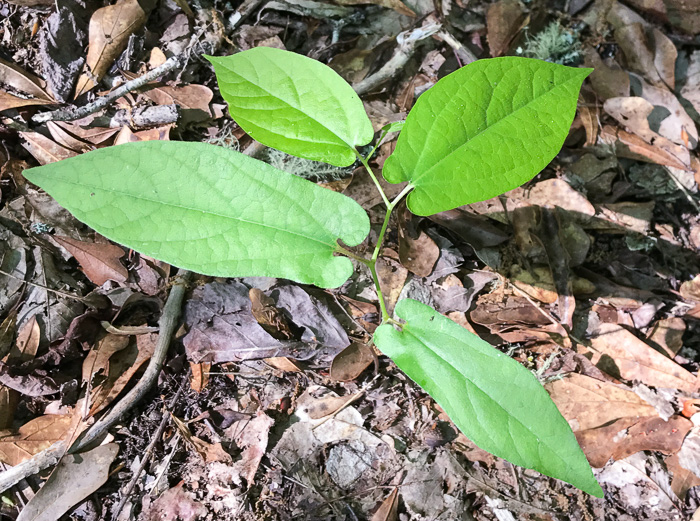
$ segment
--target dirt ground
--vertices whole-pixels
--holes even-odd
[[[700,116],[700,0],[335,0],[213,0],[13,0],[0,3],[0,461],[7,470],[62,442],[64,448],[121,405],[126,411],[89,449],[2,488],[2,519],[146,520],[371,520],[700,520],[700,426],[698,380],[700,361],[700,162],[696,154]],[[331,291],[268,278],[216,279],[197,275],[186,281],[176,268],[113,244],[94,233],[21,175],[24,170],[104,147],[144,140],[201,141],[237,150],[355,198],[369,213],[374,232],[356,251],[363,254],[374,244],[385,213],[379,196],[360,167],[338,168],[297,158],[256,144],[230,117],[205,54],[222,56],[260,46],[283,48],[328,63],[358,91],[375,128],[404,119],[418,97],[442,77],[475,60],[500,56],[522,56],[596,69],[583,85],[574,122],[560,155],[529,183],[500,197],[420,219],[403,208],[395,216],[378,268],[390,309],[405,296],[422,301],[477,334],[536,374],[570,424],[606,494],[604,500],[490,455],[462,435],[436,403],[368,342],[381,319],[369,272],[359,266],[347,284]],[[132,404],[129,394],[157,349],[168,298],[181,314],[162,369],[144,398]],[[370,165],[379,170],[396,145],[395,136],[379,148]],[[156,69],[155,77],[135,88],[132,81]],[[121,97],[109,93],[126,84]]]

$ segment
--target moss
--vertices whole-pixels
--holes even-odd
[[[315,182],[319,181],[324,182],[336,181],[348,177],[352,172],[352,167],[339,168],[325,163],[313,161],[296,157],[271,148],[267,150],[265,160],[274,167],[297,176],[305,178]]]
[[[551,23],[544,29],[538,33],[533,37],[529,37],[524,49],[518,47],[518,53],[530,57],[564,65],[575,65],[581,62],[582,56],[581,45],[578,34],[561,26],[560,22],[556,21]]]

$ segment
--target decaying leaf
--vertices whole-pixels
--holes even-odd
[[[697,378],[679,365],[654,349],[627,330],[615,324],[601,324],[597,335],[590,340],[594,351],[592,362],[610,375],[630,381],[638,381],[650,386],[666,388],[679,389],[689,392],[694,392],[697,387]]]
[[[77,156],[76,152],[59,144],[43,135],[37,132],[19,132],[25,141],[23,145],[37,160],[42,165],[44,165],[62,160],[67,158]]]
[[[137,0],[119,0],[116,4],[103,7],[94,12],[90,21],[89,30],[89,41],[88,52],[84,71],[77,81],[75,98],[95,87],[101,80],[115,60],[119,56],[126,46],[130,35],[141,29],[146,20],[146,15]]]
[[[128,271],[119,260],[125,254],[122,248],[110,243],[92,243],[73,239],[69,237],[53,236],[54,240],[71,253],[81,266],[85,274],[94,284],[101,286],[109,280],[124,283],[128,277]]]
[[[69,432],[74,418],[70,415],[44,415],[31,420],[18,429],[16,434],[6,432],[0,439],[0,461],[9,465],[14,466],[47,448],[57,441],[64,439]]]
[[[118,454],[119,446],[115,443],[109,443],[80,454],[72,454],[66,455],[61,459],[56,468],[44,485],[25,506],[16,520],[20,521],[47,521],[59,519],[64,514],[102,486],[108,479],[110,466]]]
[[[491,57],[497,57],[502,55],[507,51],[510,44],[520,30],[527,24],[529,17],[524,14],[519,3],[510,1],[500,1],[491,5],[486,13],[487,36]]]
[[[212,364],[208,362],[196,363],[190,362],[191,375],[190,378],[190,385],[191,389],[198,393],[203,392],[209,381],[209,374]]]
[[[114,354],[109,361],[109,372],[104,382],[95,389],[91,397],[91,403],[90,416],[94,415],[108,405],[119,395],[139,369],[151,358],[159,334],[151,333],[136,336],[136,345],[132,344]]]
[[[0,113],[1,112],[9,109],[32,105],[38,105],[55,104],[56,102],[50,94],[45,89],[45,83],[39,78],[25,71],[19,67],[0,58],[0,89],[4,86],[9,86],[15,91],[22,93],[24,97],[18,96],[5,90],[0,90]]]
[[[384,500],[372,517],[370,521],[396,521],[398,518],[398,495],[399,489],[395,488]]]
[[[183,489],[183,481],[165,492],[153,502],[148,501],[145,505],[140,518],[144,521],[195,521],[206,515],[207,511],[206,507],[197,501],[193,494]]]
[[[240,475],[246,482],[248,487],[253,486],[255,476],[261,461],[266,452],[267,448],[270,429],[275,421],[264,413],[261,412],[250,421],[242,421],[238,423],[238,427],[235,431],[234,438],[237,445],[243,449],[240,460],[234,463],[234,466],[238,471]]]
[[[565,378],[551,382],[545,386],[562,414],[569,422],[574,431],[590,429],[602,426],[621,418],[637,418],[647,416],[657,416],[656,409],[633,392],[622,388],[616,385],[578,374],[572,373]]]
[[[399,257],[401,264],[411,272],[419,277],[426,277],[431,274],[440,254],[440,249],[435,242],[426,232],[418,229],[417,224],[418,220],[409,213],[405,205],[400,212],[399,217]]]
[[[356,378],[376,360],[376,356],[373,352],[371,347],[366,344],[357,342],[354,342],[334,357],[330,370],[330,375],[333,380],[340,381],[349,381]]]
[[[580,431],[576,433],[577,438],[589,461],[593,467],[602,468],[610,459],[619,460],[638,452],[646,450],[660,451],[666,454],[674,454],[680,449],[686,435],[692,427],[692,422],[680,416],[674,416],[668,422],[657,416],[639,418],[628,417],[619,419],[611,424],[596,428]]]

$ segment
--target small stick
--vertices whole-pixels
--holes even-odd
[[[59,441],[25,461],[5,471],[0,474],[0,492],[3,492],[25,478],[51,466],[55,465],[66,452],[73,453],[81,451],[104,434],[126,412],[140,400],[156,381],[164,362],[173,335],[178,321],[186,289],[192,275],[189,271],[183,270],[180,274],[179,279],[174,282],[159,322],[160,332],[154,353],[143,376],[131,391],[107,414],[99,420],[69,448],[66,440]]]
[[[405,31],[399,34],[396,39],[399,44],[394,54],[386,64],[373,74],[352,86],[359,96],[365,94],[394,76],[397,70],[401,69],[408,61],[415,51],[419,43],[438,32],[442,25],[438,23],[432,23],[409,31]]]
[[[128,93],[141,87],[178,67],[184,59],[184,55],[177,55],[168,59],[161,65],[139,77],[129,81],[118,87],[105,96],[97,98],[92,102],[80,107],[74,106],[49,112],[38,113],[31,118],[32,123],[39,124],[51,121],[72,121],[81,119],[107,106],[112,102]]]
[[[166,414],[168,410],[164,407],[161,421],[152,438],[145,450],[140,464],[138,468],[133,474],[132,478],[124,490],[120,501],[112,514],[113,521],[116,521],[136,485],[141,474],[150,460],[156,444],[160,439],[166,427],[169,423],[171,419],[170,414]],[[170,403],[171,410],[182,393],[183,388],[181,385]]]

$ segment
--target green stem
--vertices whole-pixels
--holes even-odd
[[[369,266],[371,261],[363,257],[356,255],[352,252],[344,248],[338,244],[336,244],[335,251],[339,253],[355,260],[361,263]]]
[[[387,210],[385,216],[372,257],[368,264],[371,272],[377,293],[382,315],[382,324],[391,320],[388,312],[383,294],[381,290],[378,275],[376,269],[376,265],[390,220],[391,214],[393,210],[398,204],[413,188],[409,183],[394,199],[394,200],[387,204]]]
[[[356,149],[355,153],[357,157],[361,162],[370,176],[381,196],[384,202],[387,207],[391,204],[374,173],[370,167],[368,163],[368,158],[363,157]]]

